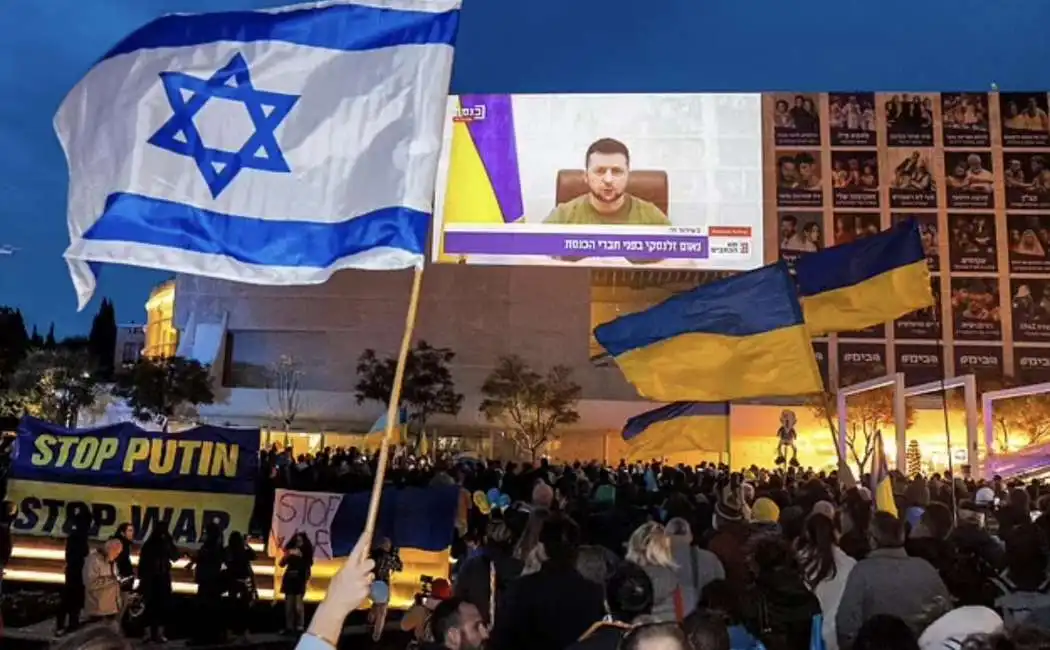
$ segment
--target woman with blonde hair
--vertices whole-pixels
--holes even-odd
[[[653,521],[641,526],[633,532],[628,541],[626,559],[639,566],[647,573],[653,586],[653,601],[652,616],[654,620],[662,622],[671,622],[682,619],[685,615],[683,597],[677,574],[678,566],[674,560],[671,547],[671,539],[662,525]]]
[[[693,544],[693,535],[690,525],[686,519],[676,516],[667,522],[665,530],[671,541],[672,558],[677,566],[677,577],[682,591],[683,615],[688,616],[695,608],[704,587],[713,581],[725,579],[725,571],[721,562],[715,554],[707,550],[699,548]]]

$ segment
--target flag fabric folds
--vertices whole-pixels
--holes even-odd
[[[425,255],[461,0],[392,0],[364,5],[340,0],[270,10],[168,15],[139,28],[105,54],[65,98],[54,119],[55,129],[66,155],[70,174],[68,221],[71,243],[65,254],[82,309],[95,289],[94,263],[120,263],[257,284],[288,285],[324,283],[338,268],[395,269],[422,264]]]
[[[821,391],[823,387],[793,282],[786,265],[782,262],[702,286],[677,295],[645,311],[627,315],[594,328],[595,338],[613,357],[623,373],[643,397],[664,402],[689,401],[716,402],[757,397],[803,395]]]
[[[917,223],[912,218],[883,233],[800,257],[795,266],[799,294],[807,327],[813,337],[836,332],[855,331],[891,321],[911,312],[931,306],[935,302],[930,285],[930,276]]]
[[[894,495],[892,478],[889,472],[884,443],[881,431],[876,431],[874,435],[873,446],[871,482],[871,491],[875,504],[876,510],[888,512],[895,516],[899,516]]]
[[[726,402],[709,403],[699,402],[676,402],[636,415],[627,421],[622,433],[623,438],[628,444],[632,458],[658,458],[675,453],[694,451],[728,452],[729,419],[730,405]]]

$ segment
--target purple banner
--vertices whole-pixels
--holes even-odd
[[[444,251],[448,254],[515,255],[536,255],[573,258],[598,257],[618,257],[643,260],[678,259],[707,259],[709,255],[708,237],[704,236],[660,235],[537,233],[494,233],[445,232]]]
[[[464,120],[491,184],[505,222],[516,222],[524,213],[514,122],[512,97],[508,95],[492,95],[468,94],[459,98],[461,111],[473,117]]]

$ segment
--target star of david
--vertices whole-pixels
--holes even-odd
[[[278,173],[290,173],[290,168],[276,139],[275,132],[301,96],[260,90],[254,87],[247,63],[239,52],[224,66],[206,80],[179,72],[164,72],[160,74],[166,96],[173,111],[173,116],[148,139],[148,143],[173,153],[193,158],[214,199],[236,178],[243,168]],[[233,152],[207,147],[193,119],[211,98],[220,98],[244,104],[255,130],[238,152]]]

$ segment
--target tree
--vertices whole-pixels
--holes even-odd
[[[100,373],[107,379],[112,377],[114,370],[114,364],[117,333],[117,324],[113,303],[104,298],[93,320],[87,342]]]
[[[55,326],[53,322],[52,322],[44,342],[44,348],[50,350],[56,348],[57,344],[55,336]]]
[[[528,451],[533,461],[540,449],[556,437],[558,427],[575,423],[581,418],[576,410],[581,394],[581,387],[573,381],[571,367],[560,365],[553,366],[545,375],[532,370],[518,355],[502,356],[480,389],[484,398],[479,409],[488,421],[500,423],[507,428],[504,434],[522,450]]]
[[[200,405],[214,403],[214,398],[211,377],[207,368],[195,360],[181,357],[164,358],[142,358],[126,370],[117,375],[113,391],[115,396],[125,400],[137,421],[159,423],[166,432],[171,419],[192,417],[192,412]]]
[[[913,439],[908,443],[906,454],[907,462],[907,475],[914,476],[922,473],[922,458],[920,446],[917,440]]]
[[[303,398],[301,390],[302,380],[305,374],[300,365],[292,356],[282,355],[269,369],[267,381],[268,394],[267,398],[272,414],[283,424],[285,433],[290,429],[303,405]]]
[[[1024,445],[1037,444],[1050,439],[1050,394],[1040,394],[993,401],[992,411],[997,451],[1000,453],[1008,451],[1020,436]],[[1000,378],[978,378],[977,391],[979,395],[987,392],[1017,387],[1025,384],[1012,377],[1007,376]],[[965,406],[961,392],[955,391],[947,397],[949,406],[954,409],[963,410]],[[978,400],[978,417],[983,418],[983,403]]]
[[[455,384],[449,367],[456,354],[448,348],[436,348],[421,340],[409,352],[406,363],[401,394],[401,406],[407,413],[407,424],[409,429],[418,433],[424,431],[429,418],[437,414],[457,415],[462,405],[463,395],[455,392]],[[376,401],[387,407],[391,395],[397,360],[393,357],[379,358],[373,349],[367,349],[360,355],[357,366],[356,398],[358,404],[368,400]]]
[[[29,338],[27,334],[24,319],[20,311],[7,307],[0,307],[0,389],[4,388],[7,381],[24,359],[29,349]]]
[[[848,396],[847,405],[845,439],[848,453],[857,467],[858,476],[864,474],[874,451],[875,433],[889,426],[894,426],[894,403],[892,386]],[[833,422],[837,422],[837,400],[835,394],[826,394],[811,402],[811,407],[815,416],[824,420],[829,419]],[[906,426],[914,424],[915,408],[905,403]],[[847,386],[857,383],[853,377],[843,377],[840,384]],[[874,377],[886,373],[881,369],[873,369]]]
[[[37,350],[30,353],[16,371],[11,380],[11,392],[20,399],[23,410],[36,417],[67,427],[75,426],[80,410],[91,406],[95,403],[97,382],[92,358],[87,353],[61,349],[51,350]]]
[[[32,333],[30,338],[29,347],[31,349],[40,349],[44,347],[44,339],[40,335],[35,324],[32,329]]]

